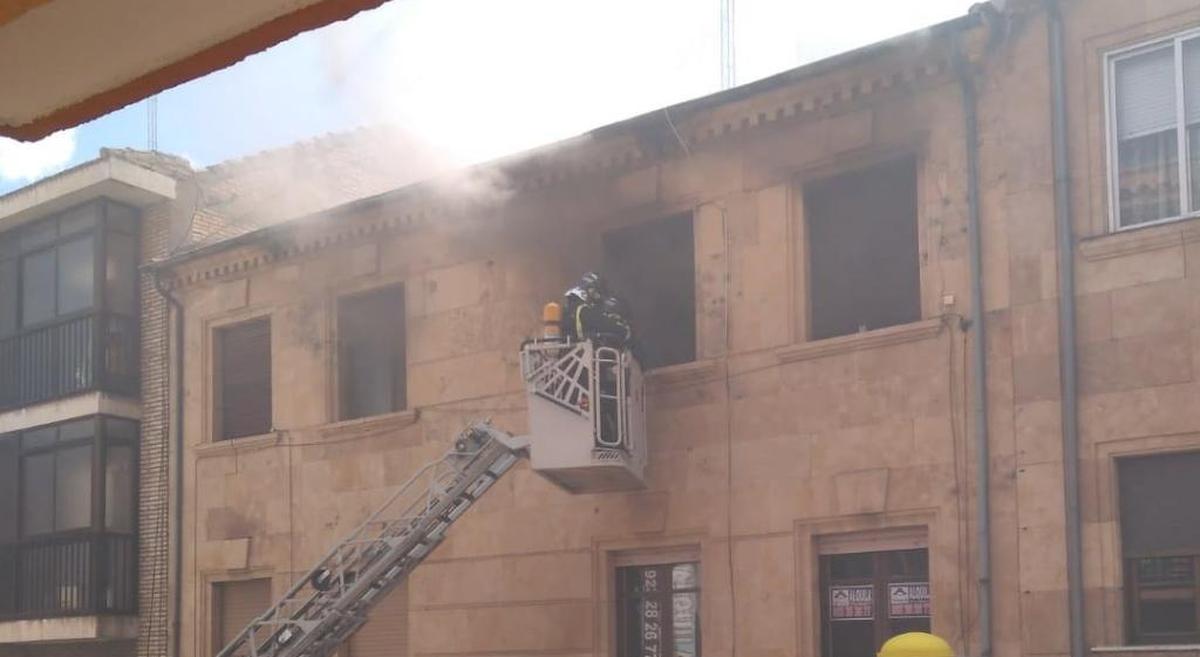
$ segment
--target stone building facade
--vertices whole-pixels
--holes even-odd
[[[172,473],[170,452],[169,339],[166,306],[151,271],[138,268],[213,241],[232,237],[279,219],[278,213],[305,213],[327,208],[436,171],[437,162],[391,128],[379,127],[323,137],[199,170],[173,155],[129,149],[102,149],[99,157],[0,197],[0,482],[0,655],[18,657],[42,655],[166,655],[171,651],[172,563]],[[403,145],[415,156],[403,162],[390,162],[390,155]]]
[[[469,421],[484,416],[518,434],[528,422],[516,346],[538,330],[539,309],[588,269],[606,270],[633,307],[647,352],[649,467],[644,489],[629,493],[568,494],[523,465],[503,478],[343,650],[350,655],[633,655],[644,596],[624,583],[649,572],[683,573],[675,654],[779,656],[870,654],[892,632],[929,627],[962,654],[1047,655],[1196,651],[1200,539],[1194,535],[1200,432],[1194,364],[1200,353],[1200,232],[1193,218],[1191,101],[1200,100],[1200,10],[1190,1],[1079,0],[1059,3],[1062,32],[1040,2],[991,3],[956,21],[594,131],[585,137],[197,248],[162,265],[184,321],[182,656],[210,656]],[[359,389],[348,369],[356,345],[374,348],[385,376]],[[978,344],[985,364],[986,431],[978,431],[972,359]],[[982,307],[972,292],[972,208],[978,209]],[[1062,53],[1064,124],[1055,120],[1055,52]],[[1073,517],[1082,538],[1079,582],[1070,578]],[[980,568],[980,524],[990,526],[991,573]],[[1067,216],[1075,234],[1061,259],[1057,216]],[[1074,308],[1077,329],[1060,338],[1060,311]],[[1074,273],[1074,298],[1060,299],[1064,268]],[[976,511],[983,482],[991,496],[985,517]],[[1078,452],[1067,436],[1078,419]],[[990,612],[978,600],[990,582]]]

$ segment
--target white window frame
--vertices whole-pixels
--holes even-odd
[[[1200,198],[1192,199],[1190,184],[1191,177],[1185,121],[1186,114],[1182,63],[1183,43],[1195,39],[1200,39],[1200,27],[1110,52],[1105,57],[1104,93],[1106,109],[1107,161],[1110,232],[1120,232],[1173,222],[1200,216]],[[1128,58],[1171,46],[1174,52],[1176,91],[1176,123],[1180,184],[1180,215],[1124,226],[1120,226],[1118,149],[1115,94],[1115,75],[1117,63]]]

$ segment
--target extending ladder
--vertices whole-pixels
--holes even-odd
[[[513,437],[484,423],[474,423],[457,436],[454,444],[442,457],[422,467],[368,519],[326,555],[277,602],[249,624],[217,657],[325,657],[331,654],[367,620],[368,612],[413,571],[444,538],[447,529],[527,451],[525,440]]]

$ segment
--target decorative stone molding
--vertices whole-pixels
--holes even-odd
[[[380,415],[341,421],[320,427],[316,433],[323,439],[349,439],[390,432],[405,428],[416,423],[420,417],[419,409],[412,409]]]
[[[406,222],[413,220],[413,214],[406,214],[401,218],[392,218],[366,223],[345,222],[340,224],[333,224],[334,230],[317,238],[287,245],[270,244],[264,235],[263,242],[251,248],[238,248],[230,246],[230,250],[211,257],[215,262],[201,260],[195,268],[184,264],[170,281],[169,288],[177,289],[246,273],[274,263],[314,253],[329,247],[357,245],[376,241],[378,235],[408,225]],[[426,216],[422,211],[420,218]]]
[[[941,333],[945,321],[941,316],[912,323],[783,347],[775,352],[777,359],[783,363],[794,362],[819,358],[826,356],[928,339]]]
[[[1081,240],[1078,245],[1079,254],[1088,261],[1100,260],[1160,249],[1196,241],[1200,241],[1200,216],[1169,223],[1097,236]]]
[[[910,66],[882,73],[866,74],[855,80],[813,91],[802,81],[795,81],[796,93],[766,112],[760,107],[746,109],[742,114],[699,121],[688,131],[691,144],[702,144],[740,133],[748,129],[780,122],[789,119],[823,118],[873,96],[881,96],[886,92],[909,88],[918,83],[946,76],[951,67],[947,61],[936,60],[915,63]]]
[[[751,129],[792,120],[816,121],[896,91],[911,90],[916,86],[949,78],[950,65],[943,55],[931,53],[884,72],[867,71],[833,85],[822,80],[823,72],[812,72],[780,82],[754,96],[772,95],[776,104],[770,109],[738,99],[696,109],[690,118],[681,118],[679,127],[691,144],[698,145],[738,136]],[[329,232],[303,241],[273,241],[268,234],[250,250],[232,247],[193,265],[180,265],[167,283],[172,290],[225,277],[239,275],[287,259],[314,253],[326,248],[378,239],[381,233],[427,225],[454,212],[453,204],[436,196],[440,180],[436,178],[385,194],[390,201],[409,206],[365,222],[343,216],[362,207],[354,202],[280,224],[281,228],[293,228],[299,224],[329,224]],[[576,179],[606,174],[616,175],[658,163],[659,157],[646,151],[623,135],[610,140],[583,139],[467,170],[467,175],[500,176],[513,191],[526,192],[557,186]],[[378,210],[382,196],[367,200]]]
[[[280,442],[279,432],[272,433],[255,436],[217,441],[200,445],[193,449],[197,459],[217,456],[235,455],[243,452],[254,451],[275,446]]]
[[[719,359],[709,359],[659,368],[646,373],[645,380],[649,389],[654,390],[660,390],[680,386],[702,383],[719,379],[724,376],[726,369],[724,361]]]

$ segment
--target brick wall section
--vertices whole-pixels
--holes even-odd
[[[140,540],[140,568],[139,591],[141,626],[136,653],[138,657],[162,657],[167,654],[169,630],[169,477],[169,428],[170,424],[168,366],[168,316],[166,303],[155,289],[152,275],[143,273],[141,283],[141,370],[143,413],[141,432],[139,516]],[[170,205],[165,204],[146,210],[142,224],[142,261],[146,262],[164,255],[167,249],[170,219]]]

